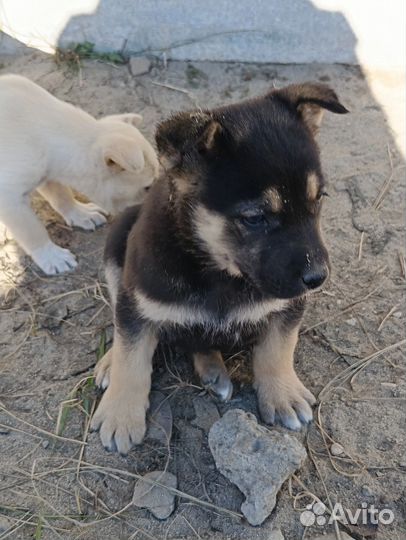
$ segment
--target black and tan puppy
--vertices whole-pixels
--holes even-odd
[[[92,422],[93,429],[99,429],[103,446],[124,453],[143,439],[150,390],[153,352],[160,340],[182,345],[193,354],[196,368],[204,384],[210,386],[226,400],[232,388],[220,355],[236,345],[252,348],[254,379],[261,416],[267,424],[277,421],[294,430],[312,419],[313,396],[299,380],[294,370],[293,358],[307,293],[319,288],[329,275],[328,255],[321,237],[319,220],[324,190],[324,184],[315,137],[324,109],[337,113],[347,112],[331,89],[321,84],[306,83],[275,90],[262,97],[209,111],[180,113],[159,125],[156,141],[165,172],[152,187],[142,208],[130,208],[117,220],[110,233],[105,253],[108,284],[115,312],[115,332],[113,346],[97,367],[97,382],[106,389]]]

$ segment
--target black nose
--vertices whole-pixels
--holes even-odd
[[[321,268],[314,268],[307,271],[303,274],[302,279],[305,285],[310,289],[315,289],[321,286],[328,276],[328,270],[325,266]]]

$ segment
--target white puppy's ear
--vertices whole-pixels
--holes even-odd
[[[114,120],[123,122],[132,125],[136,127],[142,124],[143,120],[143,119],[142,115],[134,113],[123,113],[125,114],[110,115],[102,119],[103,120]]]
[[[124,171],[139,172],[144,168],[145,164],[144,156],[142,150],[136,141],[128,137],[118,134],[112,134],[103,140],[103,154],[105,163],[109,167],[118,167]]]

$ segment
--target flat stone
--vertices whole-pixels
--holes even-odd
[[[151,62],[147,57],[142,57],[132,56],[129,60],[129,68],[130,72],[134,77],[146,74],[150,71],[151,67]]]
[[[276,496],[284,481],[304,463],[306,456],[306,451],[302,444],[291,434],[269,429],[259,425],[255,416],[240,409],[234,409],[229,411],[219,420],[213,424],[208,437],[209,445],[217,467],[220,472],[240,489],[246,498],[241,507],[241,511],[251,525],[260,525],[271,513],[276,503]]]
[[[146,439],[156,440],[167,446],[171,440],[173,420],[172,412],[169,401],[165,395],[157,391],[153,391],[150,395],[150,403],[149,410],[147,414],[147,428]]]
[[[165,519],[169,517],[174,510],[175,506],[175,494],[170,490],[165,488],[164,486],[171,488],[177,488],[177,478],[171,473],[163,471],[154,471],[144,475],[142,479],[138,480],[135,486],[132,501],[135,506],[148,509],[157,519]],[[158,483],[162,485],[155,485],[150,481]]]
[[[218,410],[216,406],[213,402],[210,396],[202,396],[196,397],[193,401],[193,405],[195,410],[196,418],[190,422],[192,425],[200,428],[207,432],[209,431],[211,427],[220,417]]]

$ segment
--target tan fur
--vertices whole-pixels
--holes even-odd
[[[233,387],[221,354],[219,351],[211,351],[207,354],[201,353],[195,353],[193,356],[195,370],[200,377],[202,385],[207,389],[218,395],[224,402],[231,398]]]
[[[122,271],[118,266],[109,261],[106,265],[105,270],[105,277],[107,284],[111,300],[111,304],[114,312],[114,308],[116,303],[118,292]]]
[[[316,200],[318,194],[319,188],[319,181],[317,175],[313,172],[308,175],[307,180],[307,187],[306,192],[308,200],[312,202]]]
[[[325,111],[317,105],[307,103],[299,106],[298,109],[301,113],[304,121],[308,126],[313,134],[317,135],[323,119]]]
[[[221,125],[217,122],[211,122],[203,136],[204,138],[203,143],[206,149],[209,150],[213,148],[215,144],[216,137],[219,135],[222,130],[222,129]]]
[[[294,352],[298,337],[299,326],[288,332],[275,322],[270,327],[266,334],[253,351],[254,386],[257,392],[259,406],[262,418],[268,423],[273,424],[277,418],[281,419],[286,426],[292,429],[300,429],[301,425],[300,418],[306,422],[311,421],[312,413],[309,403],[313,404],[315,400],[313,395],[306,389],[297,376],[294,369]]]
[[[102,364],[98,374],[98,379],[103,381],[108,370],[108,386],[93,417],[91,427],[100,431],[100,437],[104,446],[111,449],[112,441],[114,441],[118,451],[123,454],[127,454],[133,444],[139,444],[143,439],[146,427],[145,416],[149,403],[148,397],[150,392],[153,354],[157,344],[157,339],[153,331],[149,329],[145,329],[134,343],[130,343],[116,330],[112,350],[101,360]]]
[[[272,212],[277,213],[278,213],[282,210],[283,204],[282,199],[279,193],[276,189],[272,187],[267,190],[264,195],[265,195],[265,199],[270,203]]]
[[[225,218],[220,215],[210,211],[200,204],[195,210],[194,216],[195,232],[205,250],[208,252],[217,264],[219,269],[227,271],[230,275],[237,276],[241,276],[241,273],[233,260],[233,254],[226,241],[224,232],[226,224]]]

